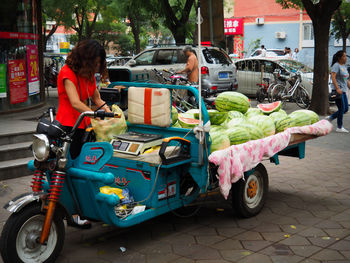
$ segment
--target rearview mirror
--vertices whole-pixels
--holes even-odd
[[[129,60],[128,64],[129,64],[130,67],[136,66],[137,62],[133,59]]]

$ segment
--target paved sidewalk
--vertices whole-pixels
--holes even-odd
[[[162,262],[191,263],[252,262],[256,263],[273,262],[350,262],[350,134],[334,133],[307,143],[306,157],[303,161],[295,158],[281,157],[279,166],[264,162],[269,173],[270,185],[269,195],[266,205],[258,216],[248,219],[237,218],[230,206],[230,202],[226,201],[218,194],[212,196],[195,217],[187,218],[180,218],[170,213],[128,229],[119,229],[99,223],[89,230],[78,230],[68,227],[66,231],[65,245],[57,263],[108,262],[146,262],[151,263]],[[0,205],[2,206],[12,197],[29,190],[30,177],[23,177],[0,182]],[[4,209],[0,209],[0,231],[9,214]],[[350,115],[346,114],[344,126],[350,128]],[[121,247],[126,248],[125,252],[121,252]]]

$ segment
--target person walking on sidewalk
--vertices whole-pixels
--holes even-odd
[[[348,133],[349,131],[343,127],[343,116],[349,109],[349,105],[346,93],[348,88],[350,89],[349,74],[345,66],[347,59],[346,52],[341,50],[336,53],[333,57],[331,68],[332,89],[336,91],[339,95],[335,101],[338,109],[338,111],[331,115],[325,118],[330,121],[337,119],[337,127],[336,132]]]

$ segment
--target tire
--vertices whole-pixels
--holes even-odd
[[[240,217],[248,218],[257,215],[262,209],[265,203],[267,197],[268,191],[268,184],[269,184],[267,172],[263,164],[258,164],[253,173],[245,177],[245,180],[242,179],[232,185],[232,206]]]
[[[303,109],[305,109],[309,108],[311,101],[310,97],[308,93],[305,88],[301,85],[299,85],[298,89],[296,91],[296,96],[295,101],[298,106]]]
[[[283,102],[282,103],[282,107],[284,105],[286,100],[284,96],[287,94],[285,86],[281,84],[277,84],[272,88],[271,93],[271,98],[272,102],[279,101]]]
[[[267,91],[267,98],[269,103],[272,103],[272,95],[271,95],[273,87],[277,84],[272,83],[272,84],[269,85]]]
[[[36,203],[23,208],[17,213],[12,214],[7,221],[4,227],[1,235],[0,246],[1,255],[3,259],[4,263],[18,263],[41,262],[50,263],[55,261],[63,247],[65,232],[63,218],[56,213],[53,218],[53,222],[50,230],[50,234],[46,245],[41,245],[34,241],[40,237],[41,230],[45,217],[41,210],[40,203]]]

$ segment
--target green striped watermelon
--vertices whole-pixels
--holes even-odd
[[[310,115],[311,114],[306,113],[302,111],[294,111],[296,112],[292,112],[289,116],[292,120],[293,122],[293,126],[301,126],[310,125],[312,122]]]
[[[220,112],[216,110],[208,110],[209,117],[211,124],[215,125],[219,125],[224,122],[227,118],[228,114],[227,112]],[[194,118],[199,119],[199,113],[194,113]]]
[[[220,125],[211,125],[210,128],[210,133],[220,132],[224,132],[225,131],[225,127],[224,127]]]
[[[269,116],[263,115],[256,115],[258,116],[254,116],[248,119],[248,122],[253,124],[259,127],[263,130],[264,136],[265,137],[275,134],[275,127],[274,122]]]
[[[215,133],[210,132],[211,142],[211,152],[224,149],[230,146],[230,141],[228,135],[223,132],[213,132]]]
[[[187,115],[185,114],[179,114],[178,117],[178,121],[182,128],[186,128],[191,129],[198,125],[199,124],[199,120],[192,118],[187,117]]]
[[[178,113],[177,109],[173,106],[172,105],[172,110],[171,114],[172,118],[172,124],[175,124],[177,121],[178,117]]]
[[[228,119],[230,120],[236,118],[243,118],[245,117],[244,114],[238,111],[229,111],[228,114]]]
[[[279,111],[280,110],[282,105],[281,101],[277,101],[272,103],[266,104],[258,104],[257,107],[265,114],[269,114],[273,112]]]
[[[181,128],[182,128],[182,127],[177,120],[172,126],[172,127]]]
[[[235,145],[244,143],[250,140],[250,136],[246,129],[238,126],[234,126],[236,127],[228,128],[230,129],[226,130],[226,134],[228,135],[230,142],[231,145]]]
[[[274,112],[268,116],[274,120],[274,122],[275,122],[280,119],[287,117],[288,115],[283,113],[279,111],[278,112]]]
[[[281,109],[277,112],[284,114],[286,117],[288,115],[285,110]]]
[[[290,127],[291,127],[292,121],[292,119],[288,116],[281,118],[277,120],[276,119],[275,125],[276,133],[282,132],[286,129]]]
[[[248,132],[250,136],[250,140],[255,140],[259,139],[264,138],[264,134],[262,129],[253,124],[249,123],[243,123],[239,126],[243,128]]]
[[[237,92],[228,91],[226,92],[220,93],[217,97],[215,101],[215,106],[218,110],[222,112],[229,111],[238,111],[242,113],[248,112],[247,111],[250,106],[249,98],[242,94]]]
[[[303,112],[308,115],[309,115],[309,116],[311,120],[311,124],[313,124],[319,121],[319,117],[318,114],[313,111],[309,110],[305,110],[306,109],[302,110],[298,110],[294,112]]]
[[[263,113],[259,108],[249,108],[247,112],[245,114],[246,117],[249,118],[253,116],[260,115],[264,114]]]
[[[230,129],[231,127],[240,126],[242,124],[247,122],[246,119],[242,118],[237,118],[233,119],[229,121],[228,121],[221,125],[223,126],[227,129]]]

